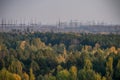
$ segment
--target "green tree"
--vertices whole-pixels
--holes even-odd
[[[57,73],[57,80],[70,80],[70,73],[68,72],[69,71],[65,69]]]
[[[83,69],[79,70],[78,75],[78,79],[81,80],[89,80],[87,79],[92,80],[101,80],[102,79],[100,74],[94,72],[96,71],[93,71],[92,66],[92,64],[90,60],[89,59],[85,59],[84,65]]]
[[[39,66],[36,61],[33,60],[31,63],[31,67],[33,71],[34,72],[38,70],[39,70]]]
[[[63,68],[61,65],[58,65],[57,68],[57,72],[59,72],[64,69]]]
[[[120,78],[120,60],[118,60],[118,61],[115,72],[115,80],[119,80]]]
[[[89,70],[81,69],[78,73],[78,79],[81,80],[89,80],[87,79],[92,80],[96,80],[95,73],[93,70]]]
[[[89,70],[92,69],[92,64],[90,60],[89,59],[85,59],[84,64],[84,68],[85,70]]]
[[[38,78],[35,80],[45,80],[44,77],[45,76],[40,75],[36,77]]]
[[[22,63],[18,60],[13,60],[10,65],[8,69],[10,72],[15,73],[21,75],[22,75]]]
[[[45,75],[44,78],[44,80],[56,80],[56,77],[51,75]]]

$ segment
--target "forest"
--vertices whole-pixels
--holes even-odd
[[[35,33],[27,33],[23,34],[11,33],[0,33],[0,80],[120,80],[120,35],[114,34],[107,34],[109,35],[101,34],[96,34],[68,33],[48,33],[50,32],[42,33],[37,32]]]

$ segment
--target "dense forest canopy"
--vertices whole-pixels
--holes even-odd
[[[4,33],[0,33],[0,80],[89,80],[120,80],[120,35],[112,34],[107,35],[97,34],[89,34],[69,33],[32,33],[22,34]]]

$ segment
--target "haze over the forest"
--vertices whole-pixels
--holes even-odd
[[[118,24],[120,24],[119,9],[117,5],[117,2],[119,5],[119,2],[111,0],[9,0],[0,0],[3,1],[7,1],[3,4],[5,5],[3,8],[5,12],[3,13],[5,14],[1,16],[8,19],[15,19],[19,21],[23,20],[28,21],[30,21],[32,19],[36,20],[36,22],[40,22],[40,21],[44,23],[53,24],[60,19],[61,21],[65,21],[76,20],[84,22],[89,21],[98,21],[102,22],[103,21],[107,23]]]

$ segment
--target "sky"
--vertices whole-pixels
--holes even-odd
[[[0,6],[1,8],[1,17],[2,17],[9,20],[18,20],[18,22],[24,21],[29,22],[31,22],[33,20],[35,22],[41,22],[45,24],[54,24],[60,20],[64,22],[64,21],[68,22],[72,20],[83,22],[92,21],[98,22],[102,22],[116,24],[120,24],[120,17],[119,12],[120,14],[119,6],[117,6],[119,2],[119,0],[118,1],[112,0],[1,0],[3,5]]]

